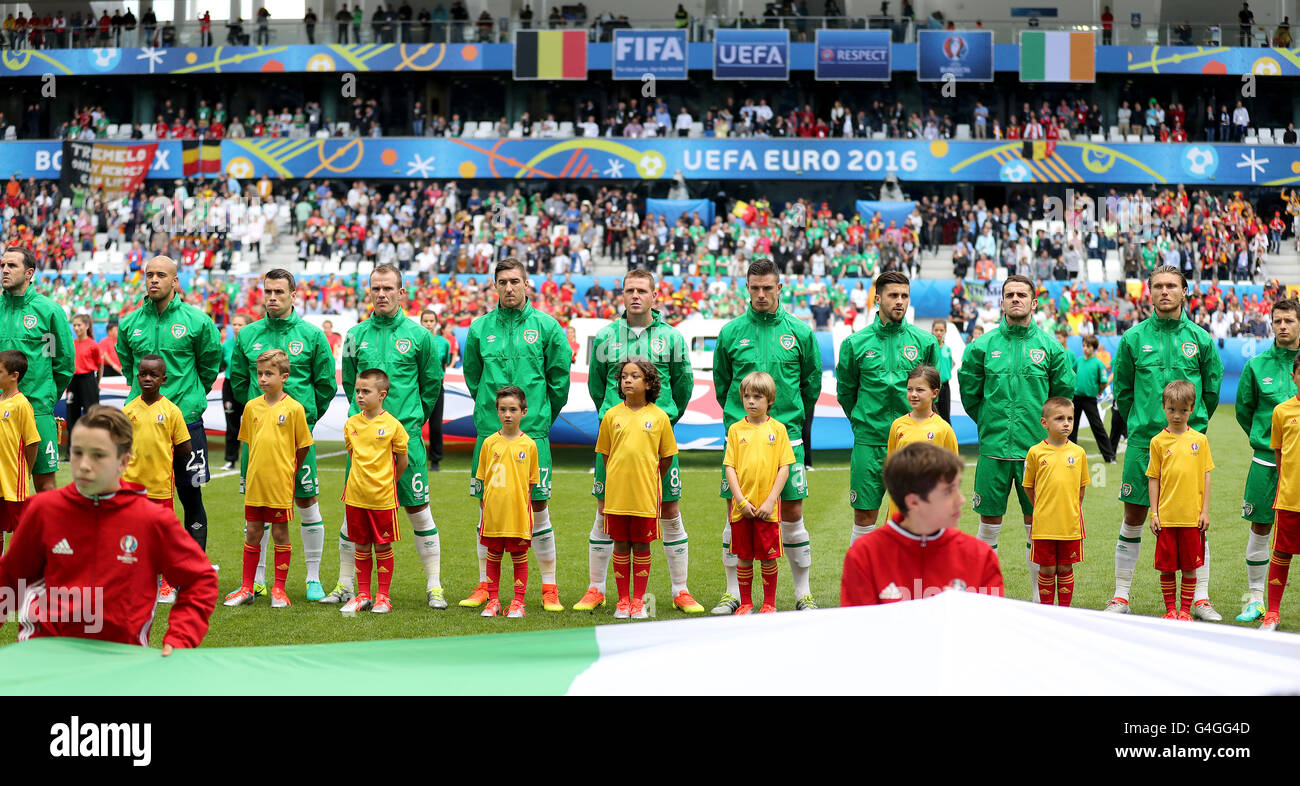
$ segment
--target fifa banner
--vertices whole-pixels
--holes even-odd
[[[515,64],[515,44],[416,43],[396,44],[359,44],[145,48],[99,48],[64,50],[20,50],[7,52],[0,59],[0,77],[56,75],[145,75],[318,73],[323,72],[511,72]],[[1146,46],[1096,46],[1095,67],[1098,74],[1196,74],[1213,75],[1300,76],[1300,59],[1292,49],[1260,47],[1144,45]],[[787,50],[790,71],[814,71],[819,68],[820,46],[813,43],[790,43]],[[586,64],[590,71],[611,71],[617,55],[614,44],[586,42]],[[894,43],[889,46],[890,71],[912,72],[918,67],[918,44]],[[1019,44],[995,44],[993,48],[993,68],[1000,73],[1016,73],[1022,69]],[[714,66],[714,43],[698,42],[685,45],[685,55],[692,69],[706,72]],[[921,36],[933,34],[950,38],[951,31],[920,31]],[[979,33],[957,33],[967,45]],[[718,34],[761,32],[752,30],[719,30]],[[666,36],[676,34],[676,30],[646,31]],[[639,56],[633,49],[633,59],[649,53],[649,43]],[[823,31],[862,34],[876,31]],[[1236,43],[1235,31],[1225,37]],[[665,39],[664,52],[669,55],[669,45]]]
[[[629,626],[603,625],[557,630],[314,644],[194,648],[171,657],[163,668],[154,649],[82,638],[35,638],[0,648],[0,695],[14,696],[318,695],[323,684],[342,694],[369,695],[374,688],[356,678],[356,664],[363,663],[405,692],[432,695],[619,695],[634,682],[644,695],[721,695],[736,685],[769,685],[775,693],[807,695],[1019,695],[1271,695],[1300,693],[1300,635],[1264,635],[1224,625],[1190,625],[1139,616],[1088,613],[936,585],[926,587],[919,579],[910,586],[894,587],[901,602],[823,609],[814,614],[779,614],[721,618],[667,619]],[[901,679],[893,669],[862,669],[860,653],[867,650],[881,662],[902,663],[925,679]],[[772,681],[772,663],[799,663],[799,680]],[[1183,668],[1136,669],[1132,663],[1167,661],[1173,651]],[[738,652],[763,652],[763,658],[737,658]]]
[[[616,80],[642,80],[648,75],[657,80],[684,80],[688,78],[688,43],[686,30],[633,30],[615,29],[612,47],[612,78]]]
[[[819,28],[816,32],[815,55],[815,79],[841,81],[889,81],[891,77],[891,32],[887,30],[847,30]]]
[[[715,33],[713,68],[714,80],[770,80],[787,81],[789,77],[790,61],[790,46],[788,29],[717,29]]]
[[[917,32],[917,81],[970,81],[983,82],[992,81],[994,77],[994,37],[992,31],[942,31],[925,30]]]
[[[93,191],[102,190],[106,198],[112,199],[124,194],[131,194],[143,183],[151,168],[158,144],[154,143],[123,144],[67,141],[62,143],[62,164],[60,172],[61,184],[66,188],[79,188]]]
[[[1181,144],[1138,144],[1061,140],[1041,156],[1025,157],[1021,141],[950,141],[946,140],[591,138],[545,139],[381,138],[290,139],[262,137],[221,141],[220,170],[235,178],[337,179],[341,176],[379,179],[538,180],[667,180],[679,171],[688,180],[836,180],[877,181],[892,173],[907,182],[1063,184],[1104,198],[1103,185],[1193,185],[1290,187],[1300,183],[1300,147],[1197,143]],[[40,179],[60,178],[64,146],[58,141],[13,141],[0,145],[0,171]],[[158,141],[147,177],[163,180],[183,176],[181,141]]]

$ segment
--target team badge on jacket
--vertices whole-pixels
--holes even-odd
[[[304,345],[302,341],[295,340],[290,342],[288,346],[290,354],[295,356],[301,354],[304,348]]]
[[[28,329],[32,329],[36,327],[38,321],[36,315],[30,314],[24,316],[23,321],[24,326]]]
[[[1045,350],[1038,348],[1029,349],[1029,356],[1032,362],[1036,363],[1040,363],[1045,359],[1046,355]]]
[[[782,334],[779,338],[779,343],[784,349],[789,350],[795,346],[796,340],[794,336],[790,334]]]
[[[1195,342],[1185,342],[1180,346],[1185,357],[1190,358],[1195,357],[1198,352],[1198,348]]]
[[[402,338],[397,340],[395,343],[395,347],[399,353],[406,354],[411,348],[411,339]]]
[[[910,361],[916,362],[919,356],[918,348],[913,345],[907,345],[902,348],[903,355]]]
[[[183,338],[187,332],[187,328],[185,325],[177,323],[172,325],[171,330],[172,335],[177,339]]]
[[[662,354],[666,349],[666,341],[661,338],[653,338],[650,343],[651,351],[657,354]]]
[[[528,329],[523,332],[523,337],[526,343],[531,344],[535,344],[539,337],[539,332],[535,329]]]
[[[131,564],[138,561],[134,554],[138,548],[138,540],[133,536],[128,534],[123,536],[119,541],[119,545],[122,552],[118,557],[119,561],[127,564]]]

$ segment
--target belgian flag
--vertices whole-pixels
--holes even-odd
[[[587,80],[587,32],[583,30],[547,30],[529,31],[521,30],[516,32],[514,51],[514,79],[519,80]]]
[[[219,140],[182,140],[183,176],[190,177],[200,173],[209,174],[219,173],[221,169],[221,149]]]
[[[1044,159],[1049,158],[1055,153],[1056,140],[1041,141],[1025,140],[1022,145],[1022,157],[1029,160]]]

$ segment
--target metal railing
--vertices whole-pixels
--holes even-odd
[[[917,30],[945,30],[949,22],[888,17],[799,16],[733,17],[710,16],[685,20],[685,25],[672,18],[606,19],[602,18],[522,21],[517,18],[458,21],[445,20],[413,21],[364,19],[344,23],[334,19],[320,20],[310,27],[301,20],[270,20],[212,21],[207,31],[199,21],[162,22],[150,27],[100,29],[97,25],[79,28],[0,31],[0,48],[190,47],[228,45],[487,43],[512,43],[515,31],[534,29],[584,29],[592,42],[610,42],[616,29],[686,29],[691,42],[712,42],[718,28],[787,29],[793,42],[813,42],[818,28],[890,30],[894,43],[915,43]],[[1051,19],[1002,21],[963,20],[950,22],[955,31],[985,30],[993,33],[995,43],[1017,44],[1022,30],[1095,31],[1099,45],[1292,46],[1290,29],[1254,25],[1244,30],[1237,22],[1217,24],[1151,23],[1136,25],[1115,21],[1108,32],[1098,21],[1071,21]]]

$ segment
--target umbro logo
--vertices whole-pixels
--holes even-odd
[[[65,537],[65,539],[60,540],[52,549],[52,554],[69,555],[73,555],[73,551]]]

